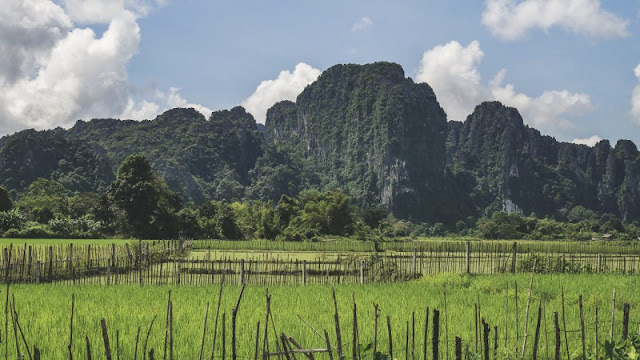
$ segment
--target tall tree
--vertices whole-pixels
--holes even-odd
[[[5,188],[0,186],[0,212],[11,210],[13,207],[13,203],[9,195],[9,194]]]
[[[158,201],[160,197],[159,190],[156,185],[156,180],[151,168],[149,160],[144,155],[129,155],[121,164],[119,168],[116,180],[111,186],[109,191],[112,198],[116,205],[124,210],[135,237],[144,237],[151,232],[150,226],[154,214],[158,207]]]

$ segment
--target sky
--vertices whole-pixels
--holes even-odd
[[[280,100],[292,100],[325,70],[334,64],[385,61],[400,63],[407,77],[430,84],[449,119],[463,121],[481,101],[497,100],[520,111],[525,123],[559,140],[593,145],[601,139],[630,139],[640,145],[640,0],[453,0],[443,1],[325,0],[321,1],[103,0],[10,0],[0,8],[0,136],[28,128],[47,129],[72,126],[78,119],[89,120],[95,118],[151,119],[171,107],[194,107],[208,117],[212,111],[243,105],[262,124],[268,108]]]

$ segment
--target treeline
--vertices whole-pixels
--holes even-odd
[[[178,194],[170,190],[162,178],[153,173],[149,160],[141,155],[130,155],[121,163],[115,180],[103,194],[86,193],[70,196],[64,186],[56,181],[37,178],[14,203],[6,190],[0,187],[0,234],[5,237],[18,238],[77,238],[128,237],[162,239],[168,238],[241,240],[258,238],[282,241],[306,241],[328,236],[380,241],[395,238],[425,236],[474,236],[489,239],[535,239],[546,240],[559,239],[588,240],[606,233],[617,239],[638,239],[640,229],[634,224],[628,224],[610,215],[599,217],[593,211],[577,206],[566,215],[567,222],[538,218],[534,215],[524,217],[514,213],[495,212],[492,216],[458,221],[454,227],[447,227],[442,223],[429,224],[398,220],[382,206],[358,207],[351,202],[349,197],[338,190],[322,192],[315,190],[304,190],[296,197],[282,195],[278,201],[231,202],[214,200],[197,207],[183,205]]]

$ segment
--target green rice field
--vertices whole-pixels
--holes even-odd
[[[59,359],[68,357],[69,331],[72,293],[75,297],[72,352],[75,358],[86,358],[85,336],[89,339],[94,358],[103,358],[104,350],[100,319],[105,318],[114,359],[117,346],[122,359],[133,359],[137,330],[140,326],[139,357],[150,322],[157,316],[148,340],[148,350],[153,348],[157,359],[163,354],[167,301],[170,290],[173,304],[174,351],[176,359],[194,359],[199,357],[206,306],[210,304],[205,341],[205,358],[210,358],[215,310],[218,297],[219,286],[185,287],[120,285],[116,286],[82,285],[10,285],[9,290],[11,297],[15,296],[16,310],[28,344],[38,346],[44,358]],[[454,336],[461,336],[464,345],[475,351],[475,304],[480,304],[480,316],[489,323],[493,342],[493,326],[498,326],[498,350],[500,358],[509,358],[522,346],[527,295],[530,275],[471,276],[443,274],[403,283],[336,286],[344,352],[350,357],[352,345],[352,299],[356,300],[359,331],[359,344],[366,345],[374,341],[374,303],[379,304],[378,351],[388,352],[387,315],[392,328],[394,358],[403,358],[407,350],[421,359],[424,347],[424,327],[426,308],[440,311],[440,352],[444,356],[448,337],[450,355],[452,359]],[[584,296],[587,352],[594,352],[594,311],[597,306],[600,311],[599,324],[600,342],[608,339],[611,326],[612,291],[616,289],[614,336],[620,337],[623,303],[630,303],[630,331],[637,334],[640,321],[640,282],[638,277],[600,274],[578,275],[557,275],[538,275],[534,277],[529,316],[529,342],[527,354],[531,351],[538,305],[542,302],[544,314],[539,349],[540,354],[554,349],[553,311],[562,312],[561,289],[565,290],[566,320],[570,352],[574,358],[581,354],[580,323],[578,295]],[[237,320],[237,346],[239,358],[253,358],[257,323],[265,320],[265,294],[267,290],[271,293],[273,323],[270,327],[270,349],[275,347],[274,329],[279,334],[283,332],[308,348],[324,347],[324,341],[297,317],[302,317],[321,332],[326,329],[335,347],[336,334],[333,318],[332,286],[309,286],[247,286],[240,304]],[[238,285],[223,288],[221,311],[226,316],[226,356],[231,354],[231,313],[241,289]],[[8,350],[9,358],[17,358],[11,318],[8,318],[9,337],[3,337],[2,353]],[[518,285],[518,334],[516,334],[515,289]],[[219,357],[222,351],[221,329],[214,356]],[[427,342],[430,355],[433,330],[430,322]],[[409,350],[406,345],[407,326],[409,330]],[[261,349],[264,328],[261,328],[260,345]],[[18,347],[26,354],[21,340]],[[3,287],[3,302],[7,293]],[[445,293],[447,304],[445,317]],[[363,356],[372,356],[370,351]]]

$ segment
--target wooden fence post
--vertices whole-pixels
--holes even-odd
[[[306,274],[307,264],[306,260],[303,260],[302,277],[303,286],[304,284],[305,286],[307,281],[306,277]]]
[[[360,284],[364,284],[364,268],[365,264],[364,260],[361,260],[360,265]]]
[[[512,260],[511,269],[511,273],[515,274],[516,270],[516,265],[517,247],[517,242],[514,241],[513,243],[512,254]]]
[[[178,261],[177,268],[177,285],[180,285],[181,283],[181,261]]]
[[[560,353],[561,345],[560,330],[558,318],[558,312],[554,312],[553,315],[554,328],[555,338],[555,346],[554,359],[556,360],[560,360]]]
[[[243,259],[242,258],[240,263],[241,267],[240,270],[241,272],[241,284],[245,284],[245,260]]]
[[[611,320],[610,335],[610,341],[613,342],[614,332],[614,327],[615,311],[615,307],[616,293],[615,289],[613,289],[612,302]]]
[[[540,330],[542,311],[542,302],[540,299],[537,321],[536,325],[534,341],[533,350],[533,357],[531,357],[535,360],[537,359],[539,340],[540,334]]]
[[[586,346],[585,331],[584,318],[583,303],[583,299],[581,294],[579,297],[580,319],[581,325],[581,332],[582,350],[583,356],[586,356]],[[565,327],[565,342],[567,341],[566,332],[566,324]],[[567,345],[567,354],[568,352],[568,343]]]
[[[462,342],[460,337],[456,336],[455,339],[455,359],[458,360],[462,360]]]
[[[628,335],[629,317],[630,306],[629,302],[624,304],[623,313],[623,320],[622,337],[623,342],[627,339]]]
[[[470,241],[467,241],[466,244],[466,273],[469,274],[471,273],[470,268]]]
[[[490,329],[484,318],[483,317],[481,322],[483,329],[483,359],[486,360],[490,360],[489,355],[490,354],[489,337]]]
[[[38,260],[36,263],[36,284],[40,284],[41,272],[41,262]]]
[[[49,282],[52,282],[53,278],[53,246],[49,246],[48,251],[49,249],[49,269],[48,274]]]
[[[433,360],[437,360],[439,357],[439,316],[440,314],[438,310],[434,309],[433,314],[433,322],[432,345],[432,358]]]
[[[415,278],[417,275],[417,263],[416,254],[417,250],[414,246],[412,256],[412,276]]]

